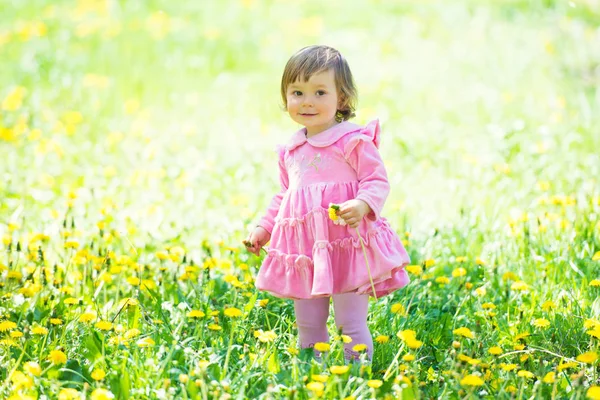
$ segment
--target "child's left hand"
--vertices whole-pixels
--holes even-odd
[[[363,217],[372,211],[369,205],[365,202],[361,200],[356,199],[352,199],[345,202],[339,205],[340,209],[337,214],[340,217],[352,228],[357,228],[359,224]]]

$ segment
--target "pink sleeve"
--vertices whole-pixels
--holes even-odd
[[[275,218],[278,213],[282,199],[288,187],[289,182],[284,160],[285,148],[282,146],[278,146],[277,151],[279,155],[279,160],[278,164],[279,168],[279,177],[281,190],[278,193],[274,195],[266,212],[259,222],[258,225],[262,227],[271,233],[274,226],[274,222]]]
[[[359,183],[359,188],[356,198],[365,201],[370,207],[372,212],[367,215],[367,219],[378,220],[390,190],[390,186],[388,180],[387,175],[383,161],[378,151],[379,139],[379,125],[378,121],[373,121],[364,128],[360,133],[350,138],[344,147],[344,156],[353,169],[356,171]]]

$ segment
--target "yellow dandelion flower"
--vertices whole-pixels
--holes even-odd
[[[345,366],[332,366],[330,367],[330,371],[334,374],[338,375],[342,375],[349,371],[349,366],[347,365],[343,365]]]
[[[406,354],[401,358],[405,361],[408,362],[413,361],[415,360],[415,356],[412,354]]]
[[[79,322],[84,322],[82,323],[89,322],[90,322],[96,319],[96,314],[92,312],[85,312],[79,316]]]
[[[94,326],[98,329],[100,330],[107,331],[111,330],[113,328],[113,324],[112,323],[108,321],[102,320],[103,321],[98,321]]]
[[[476,259],[476,264],[480,266],[486,265],[486,262],[482,259],[478,257]]]
[[[404,306],[400,303],[396,303],[391,306],[391,312],[394,314],[405,315],[406,311]]]
[[[576,357],[577,361],[583,362],[589,364],[593,364],[598,358],[598,354],[595,352],[586,352]]]
[[[500,366],[503,370],[509,372],[515,370],[517,367],[517,365],[515,364],[510,363],[512,364],[501,363]]]
[[[496,309],[496,308],[495,304],[487,302],[487,303],[482,304],[482,308],[485,309]]]
[[[453,329],[453,334],[473,339],[474,338],[474,334],[473,333],[470,329],[465,327],[461,327],[454,330]]]
[[[595,261],[600,261],[600,251],[596,252],[592,257],[592,260]]]
[[[543,302],[542,306],[541,306],[543,311],[548,311],[556,308],[556,303],[550,300]]]
[[[542,380],[543,382],[547,384],[551,384],[555,382],[555,372],[551,371],[546,374]]]
[[[518,276],[514,273],[510,271],[508,272],[507,272],[502,275],[502,279],[505,281],[512,280],[512,281],[516,281],[518,280]]]
[[[357,344],[352,347],[352,349],[353,351],[358,352],[366,351],[367,349],[367,345],[365,344]]]
[[[65,353],[59,350],[53,350],[51,351],[50,352],[49,359],[51,363],[56,365],[61,364],[65,364],[67,360],[67,357]]]
[[[61,389],[58,395],[58,400],[78,400],[81,398],[80,391],[79,393],[76,389],[68,388],[65,388]]]
[[[327,382],[328,378],[330,378],[326,375],[322,374],[312,374],[311,377],[312,380],[315,381],[323,383]]]
[[[524,332],[525,333],[521,333],[515,336],[513,340],[514,342],[518,342],[520,340],[526,339],[525,338],[530,336],[530,333]]]
[[[314,381],[309,383],[306,386],[306,388],[314,393],[315,393],[316,396],[320,397],[323,392],[324,387],[323,383]]]
[[[600,400],[600,386],[591,386],[587,391],[586,393],[586,397],[593,400]]]
[[[424,264],[426,268],[428,268],[434,265],[435,265],[436,261],[433,259],[428,259],[426,260],[425,260]]]
[[[489,353],[493,355],[499,355],[503,353],[503,349],[498,346],[494,346],[489,349],[488,350]]]
[[[297,356],[299,354],[299,350],[295,347],[293,346],[289,346],[287,349],[288,353],[293,356]]]
[[[51,318],[50,321],[51,324],[54,325],[62,325],[63,323],[63,321],[61,319],[57,318]]]
[[[141,339],[136,342],[137,346],[141,348],[150,347],[154,346],[155,345],[155,341],[149,337],[146,337]]]
[[[14,338],[19,338],[23,336],[23,332],[19,331],[11,331],[10,334],[11,337]]]
[[[587,334],[594,337],[598,339],[600,339],[600,328],[596,328],[593,330],[587,331],[586,334]]]
[[[64,248],[69,249],[77,249],[79,246],[79,242],[75,241],[66,241],[64,244]]]
[[[517,374],[519,377],[523,377],[529,379],[531,379],[535,377],[535,376],[532,372],[525,370],[519,370]]]
[[[569,361],[571,362],[562,363],[557,366],[557,371],[560,372],[561,372],[566,369],[572,368],[576,368],[578,365],[579,364],[573,361]]]
[[[222,327],[217,324],[211,323],[213,324],[209,324],[208,327],[209,330],[217,331],[221,331],[222,329]]]
[[[102,369],[95,369],[91,374],[91,376],[94,380],[99,381],[103,380],[105,378],[106,374]]]
[[[346,335],[341,335],[341,337],[340,337],[343,342],[347,344],[352,342],[352,338],[350,336]]]
[[[201,318],[205,316],[205,314],[203,311],[197,310],[191,310],[186,314],[188,318]]]
[[[234,307],[230,307],[232,308],[226,308],[224,311],[224,315],[229,317],[231,318],[235,318],[240,317],[244,314],[243,313],[241,310]]]
[[[525,291],[529,290],[529,285],[523,281],[521,280],[522,281],[517,281],[512,284],[511,286],[511,290],[520,291]]]
[[[320,352],[328,352],[330,349],[330,345],[327,343],[322,342],[318,342],[314,344],[314,349]]]
[[[128,340],[138,336],[142,333],[141,332],[139,329],[134,328],[127,330],[123,335],[126,340]]]
[[[48,333],[48,329],[44,328],[46,327],[37,326],[31,329],[32,334],[39,335],[45,335]]]
[[[456,258],[456,262],[459,263],[463,263],[467,261],[469,259],[465,256],[457,256]]]
[[[435,279],[435,282],[439,284],[448,284],[450,281],[449,277],[441,276]]]
[[[546,328],[550,326],[550,321],[544,318],[537,318],[533,323],[534,326],[540,328]]]
[[[339,210],[339,206],[335,204],[331,203],[329,205],[328,212],[329,218],[333,221],[337,221],[339,217],[338,218],[337,211]]]
[[[367,384],[370,388],[376,389],[381,387],[383,383],[382,381],[377,379],[373,379],[368,381]]]
[[[420,348],[423,344],[423,342],[419,340],[409,338],[406,342],[407,347],[408,347],[411,349],[416,349]]]
[[[455,269],[452,272],[452,276],[455,277],[460,277],[465,276],[467,272],[465,268],[460,267]]]
[[[40,376],[42,372],[41,366],[36,362],[32,361],[29,361],[23,366],[23,370],[28,373],[35,376]]]
[[[390,337],[386,335],[380,335],[375,338],[375,340],[376,342],[381,344],[388,343],[390,339]]]
[[[254,336],[259,339],[260,342],[265,343],[274,341],[277,337],[277,334],[273,331],[268,331],[264,332],[261,330],[259,330],[254,332]]]
[[[79,303],[79,300],[77,298],[69,297],[70,298],[66,298],[63,302],[67,305],[74,305]]]
[[[399,338],[404,341],[411,340],[412,338],[412,340],[416,339],[416,331],[409,329],[407,330],[399,331],[397,334],[398,338]]]
[[[405,270],[410,273],[418,276],[422,274],[423,272],[423,268],[419,265],[409,265],[405,267]]]
[[[109,390],[101,388],[97,388],[92,392],[91,396],[91,400],[110,400],[115,398],[114,394]]]
[[[482,378],[476,375],[472,374],[468,375],[467,375],[461,379],[460,384],[463,386],[469,386],[478,387],[484,385],[484,382]]]
[[[589,284],[589,286],[595,287],[599,287],[600,285],[600,280],[598,279],[593,279]]]
[[[16,323],[12,321],[5,320],[0,322],[0,332],[3,332],[12,330],[17,328],[17,324]]]

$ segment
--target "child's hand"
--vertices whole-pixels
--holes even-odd
[[[244,245],[245,245],[247,250],[259,257],[261,248],[267,243],[269,242],[271,236],[269,232],[261,226],[257,226],[249,235],[247,239],[243,241]]]
[[[338,212],[338,216],[342,218],[351,228],[357,228],[360,222],[363,218],[367,214],[372,211],[369,205],[365,202],[361,200],[356,199],[352,199],[345,202],[339,205],[340,209]]]

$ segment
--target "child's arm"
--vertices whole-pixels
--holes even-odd
[[[344,154],[347,161],[352,167],[356,171],[359,183],[359,188],[355,199],[363,201],[371,209],[367,211],[366,217],[375,220],[379,218],[384,205],[390,190],[390,187],[385,167],[382,159],[377,148],[378,142],[379,125],[376,123],[370,124],[360,134],[350,138],[344,147]]]
[[[261,219],[253,231],[244,242],[248,250],[258,256],[262,247],[269,241],[274,224],[275,218],[278,212],[284,195],[288,187],[288,177],[283,155],[284,155],[284,148],[278,148],[279,158],[279,169],[280,185],[281,189],[278,193],[274,195],[269,205],[265,214]]]

